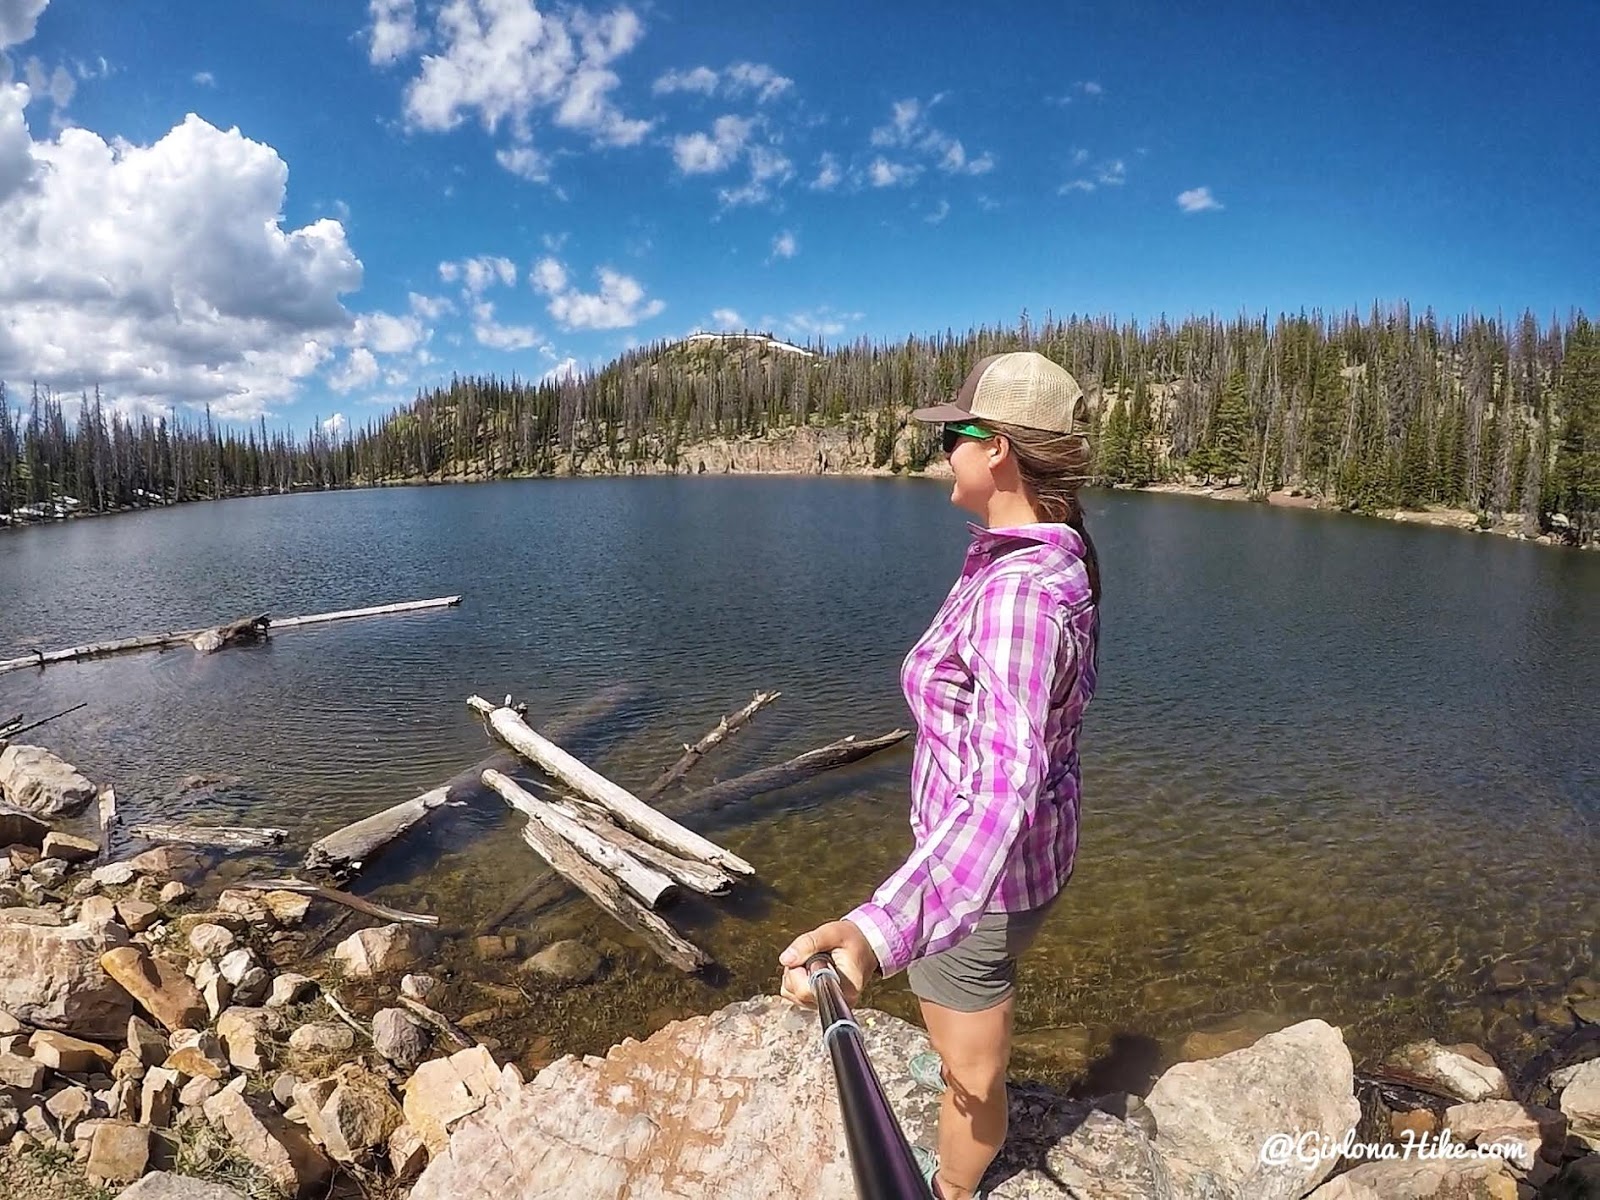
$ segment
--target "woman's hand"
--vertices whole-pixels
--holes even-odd
[[[781,995],[796,1003],[813,1006],[815,1002],[805,967],[808,959],[817,953],[830,953],[838,970],[842,990],[848,1003],[854,1005],[865,983],[878,968],[877,957],[862,932],[852,921],[838,920],[823,925],[795,939],[779,958],[784,968]]]

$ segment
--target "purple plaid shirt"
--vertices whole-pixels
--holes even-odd
[[[1098,628],[1081,537],[1065,524],[1043,523],[988,530],[976,525],[962,571],[932,623],[904,661],[901,680],[918,732],[913,758],[911,823],[916,845],[907,861],[863,904],[846,915],[867,936],[885,976],[962,941],[985,912],[1030,910],[1052,899],[1071,876],[1076,851],[1080,786],[1077,742],[1083,713],[1096,687],[1094,651]]]

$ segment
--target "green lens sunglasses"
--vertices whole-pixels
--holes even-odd
[[[983,440],[990,438],[994,435],[980,426],[970,423],[944,423],[942,430],[942,448],[945,454],[953,453],[960,437],[967,436]]]

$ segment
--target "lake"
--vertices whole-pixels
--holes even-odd
[[[1086,494],[1105,577],[1101,685],[1083,733],[1084,817],[1078,871],[1020,975],[1021,1064],[1065,1072],[1124,1032],[1174,1045],[1195,1029],[1322,1015],[1366,1055],[1416,1035],[1483,1042],[1516,1057],[1544,1043],[1552,1010],[1576,981],[1599,975],[1600,556],[1330,513],[1121,492]],[[943,484],[927,480],[731,477],[553,480],[232,500],[0,534],[0,655],[208,623],[263,610],[282,616],[461,592],[459,609],[283,631],[268,644],[201,657],[187,649],[0,675],[0,717],[90,705],[35,735],[95,778],[116,783],[124,819],[286,826],[290,853],[225,866],[218,878],[291,866],[315,836],[443,782],[492,748],[464,701],[470,693],[526,700],[535,726],[620,681],[638,685],[637,701],[570,748],[626,786],[639,787],[760,688],[784,695],[696,769],[692,783],[724,778],[850,734],[874,735],[908,723],[897,668],[956,574],[969,535]],[[909,743],[700,825],[758,867],[761,884],[725,901],[684,903],[672,917],[722,964],[711,980],[681,978],[584,903],[512,920],[507,931],[605,941],[613,961],[607,978],[578,989],[539,988],[455,938],[439,965],[456,979],[453,1015],[489,1005],[477,982],[525,985],[531,1000],[485,1025],[511,1051],[588,1050],[776,985],[775,956],[790,936],[862,900],[907,851]],[[356,890],[468,930],[540,869],[499,802],[450,811],[370,868]],[[914,1011],[902,977],[874,990],[871,1003],[906,1016]],[[239,777],[219,791],[173,795],[191,773]]]

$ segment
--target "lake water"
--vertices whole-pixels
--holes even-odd
[[[1600,556],[1334,514],[1103,491],[1087,498],[1105,575],[1101,686],[1083,734],[1085,797],[1079,871],[1021,974],[1022,1064],[1066,1070],[1122,1032],[1177,1042],[1219,1022],[1325,1016],[1364,1054],[1417,1034],[1483,1041],[1516,1056],[1541,1042],[1538,1011],[1599,970]],[[441,783],[492,748],[463,702],[470,693],[526,700],[534,725],[621,681],[639,686],[636,702],[571,748],[625,785],[640,787],[691,741],[761,688],[784,694],[690,777],[704,783],[855,733],[873,735],[907,723],[897,668],[955,576],[969,535],[944,486],[929,480],[739,478],[563,480],[237,500],[0,534],[0,656],[268,611],[282,616],[461,592],[459,609],[280,632],[268,645],[200,657],[187,649],[0,675],[0,717],[90,705],[37,735],[93,776],[116,783],[125,819],[284,825],[293,851],[250,870],[290,867],[316,835]],[[790,936],[864,899],[907,850],[909,743],[701,826],[758,866],[761,884],[727,901],[684,903],[673,917],[722,964],[710,981],[679,977],[583,903],[508,924],[533,939],[568,933],[612,944],[609,976],[568,992],[526,984],[504,964],[476,964],[469,937],[454,939],[440,963],[458,979],[455,1014],[490,1003],[471,981],[525,984],[531,998],[486,1025],[511,1050],[588,1050],[775,985],[775,955]],[[452,811],[372,867],[356,889],[468,930],[540,869],[502,806]],[[171,798],[191,772],[240,777],[223,792]],[[875,989],[871,1003],[910,1016],[910,996],[900,979]]]

